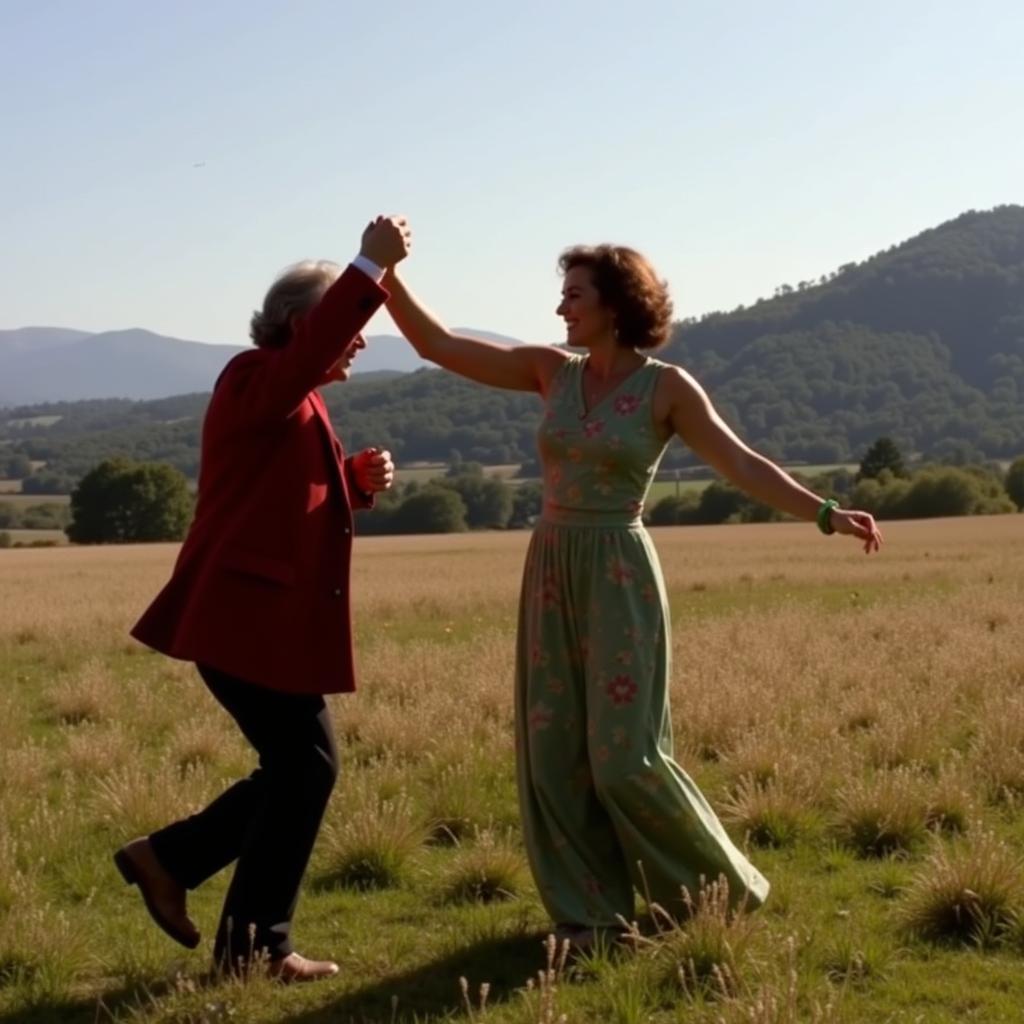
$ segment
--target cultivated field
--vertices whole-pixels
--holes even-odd
[[[0,550],[0,1023],[289,1021],[303,1024],[468,1021],[747,1024],[1021,1021],[1024,1010],[1024,516],[887,524],[884,553],[867,559],[852,542],[797,524],[654,530],[670,591],[674,623],[673,707],[677,754],[774,886],[764,910],[729,921],[710,900],[678,928],[639,912],[640,950],[608,950],[547,969],[546,922],[522,859],[513,782],[511,673],[516,599],[526,533],[374,538],[358,541],[354,577],[361,688],[332,702],[345,765],[303,893],[295,932],[300,950],[340,960],[340,979],[299,990],[208,977],[209,944],[185,953],[151,925],[135,892],[122,886],[109,857],[119,843],[198,806],[252,764],[249,751],[188,667],[149,653],[128,640],[126,630],[167,576],[175,547]],[[226,878],[217,878],[192,897],[193,912],[207,936],[213,931]]]

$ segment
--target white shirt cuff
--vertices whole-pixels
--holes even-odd
[[[350,264],[360,270],[378,284],[382,281],[385,271],[374,262],[361,254],[356,254]]]

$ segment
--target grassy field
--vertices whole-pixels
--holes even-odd
[[[20,507],[35,505],[52,504],[65,505],[70,504],[70,495],[35,495],[12,491],[0,493],[0,502]]]
[[[426,483],[433,479],[445,476],[448,468],[446,464],[436,463],[412,463],[407,465],[402,464],[397,467],[396,477],[403,483],[415,482]],[[514,483],[519,468],[519,464],[503,464],[483,467],[484,476],[498,478]]]
[[[63,530],[53,529],[30,529],[8,528],[2,531],[9,534],[13,544],[20,545],[29,545],[36,543],[43,542],[47,544],[65,545],[69,542]]]
[[[266,1022],[365,1024],[408,1022],[735,1024],[1020,1022],[1024,1000],[1024,550],[1021,517],[887,524],[885,551],[868,559],[851,543],[798,524],[656,529],[674,617],[673,715],[678,756],[774,886],[765,908],[730,920],[709,899],[689,923],[657,929],[639,903],[640,951],[608,951],[564,964],[544,948],[548,925],[522,859],[513,780],[511,669],[518,577],[527,537],[524,533],[361,539],[353,570],[361,690],[332,702],[344,766],[300,902],[295,934],[300,950],[340,960],[338,980],[300,989],[217,981],[208,975],[209,944],[187,954],[151,925],[136,894],[120,884],[109,855],[124,840],[192,810],[253,765],[250,753],[188,667],[147,652],[129,640],[125,631],[167,577],[174,546],[0,550],[0,1024]],[[192,913],[210,935],[227,878],[216,878],[191,897]]]

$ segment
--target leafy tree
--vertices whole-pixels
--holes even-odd
[[[508,524],[509,528],[523,528],[531,525],[542,512],[543,500],[543,487],[539,482],[531,481],[520,484],[512,489],[512,509]]]
[[[695,514],[695,521],[702,524],[712,524],[721,523],[738,514],[744,501],[744,494],[732,485],[721,481],[712,481],[701,494]]]
[[[31,475],[33,470],[32,462],[28,457],[22,454],[15,454],[10,456],[5,460],[4,467],[4,475],[7,479],[20,480]]]
[[[695,521],[697,505],[691,495],[667,495],[654,504],[647,516],[648,523],[652,526],[678,525]]]
[[[910,518],[918,518],[980,514],[990,514],[1012,510],[1012,504],[1003,492],[1000,496],[986,479],[984,474],[973,473],[960,467],[936,467],[923,470],[915,475],[901,506],[901,513]]]
[[[877,478],[883,470],[887,470],[897,477],[905,477],[907,473],[902,453],[894,441],[888,437],[881,437],[869,448],[862,460],[856,477],[858,481],[867,478]]]
[[[1014,502],[1019,510],[1024,510],[1024,456],[1020,456],[1010,466],[1005,477],[1005,491]]]
[[[177,540],[183,537],[191,518],[193,503],[186,478],[172,467],[158,463],[137,463],[122,459],[111,459],[101,463],[83,477],[71,495],[71,522],[65,530],[72,543],[116,543]]]
[[[771,506],[756,501],[731,484],[723,481],[712,481],[701,494],[691,521],[703,524],[723,523],[728,521],[751,522],[766,522],[780,518],[781,514]]]
[[[404,500],[392,516],[390,522],[394,533],[437,533],[460,532],[467,529],[466,506],[459,494],[450,488],[429,484]]]
[[[485,478],[481,466],[479,472],[445,478],[441,484],[457,493],[464,503],[466,511],[465,515],[467,525],[472,528],[506,528],[512,512],[513,501],[510,487],[499,479]],[[475,463],[464,463],[463,465],[473,467]]]

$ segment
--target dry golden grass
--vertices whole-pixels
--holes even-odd
[[[976,837],[995,829],[1009,845],[1024,838],[1024,544],[1024,518],[1005,517],[887,524],[884,553],[868,559],[852,543],[796,524],[654,530],[673,611],[673,718],[678,758],[726,817],[737,839],[782,847],[780,859],[838,834],[860,850],[901,853],[932,872],[916,873],[911,896],[879,875],[894,927],[900,901],[909,900],[905,920],[920,925],[960,891],[993,888],[1017,862]],[[252,755],[188,666],[148,653],[128,638],[128,629],[167,578],[177,547],[0,550],[0,970],[21,979],[0,989],[34,998],[79,992],[100,994],[130,979],[160,977],[160,938],[124,937],[108,923],[130,904],[110,890],[108,854],[121,839],[188,812],[252,766]],[[353,582],[360,692],[331,699],[344,770],[312,872],[328,883],[348,860],[391,854],[399,894],[422,890],[430,914],[459,913],[436,905],[446,879],[516,879],[518,833],[513,779],[512,674],[516,606],[526,533],[358,539]],[[831,998],[759,950],[745,971],[703,1020],[807,1020]],[[784,876],[769,905],[785,927],[805,935],[814,926],[786,916],[814,911]],[[889,868],[839,851],[815,855],[839,877]],[[177,990],[138,1011],[137,1020],[183,1019]],[[365,959],[354,937],[350,973],[398,970],[382,951]],[[17,908],[27,906],[26,926],[41,944],[35,961],[16,950]],[[917,844],[961,832],[965,844],[927,860]],[[856,972],[865,957],[832,942],[831,970]],[[506,912],[541,916],[529,884]],[[995,923],[1018,920],[1017,892],[1009,885]],[[473,837],[511,830],[510,846],[482,850]],[[818,971],[822,955],[800,948],[800,971]],[[417,864],[431,856],[440,865],[426,883]],[[629,1020],[623,981],[615,1014]],[[561,981],[556,1000],[573,999],[573,985]],[[235,997],[197,993],[196,1004]],[[508,927],[486,918],[481,935]],[[105,949],[91,956],[82,935]],[[865,899],[862,880],[845,884]]]

